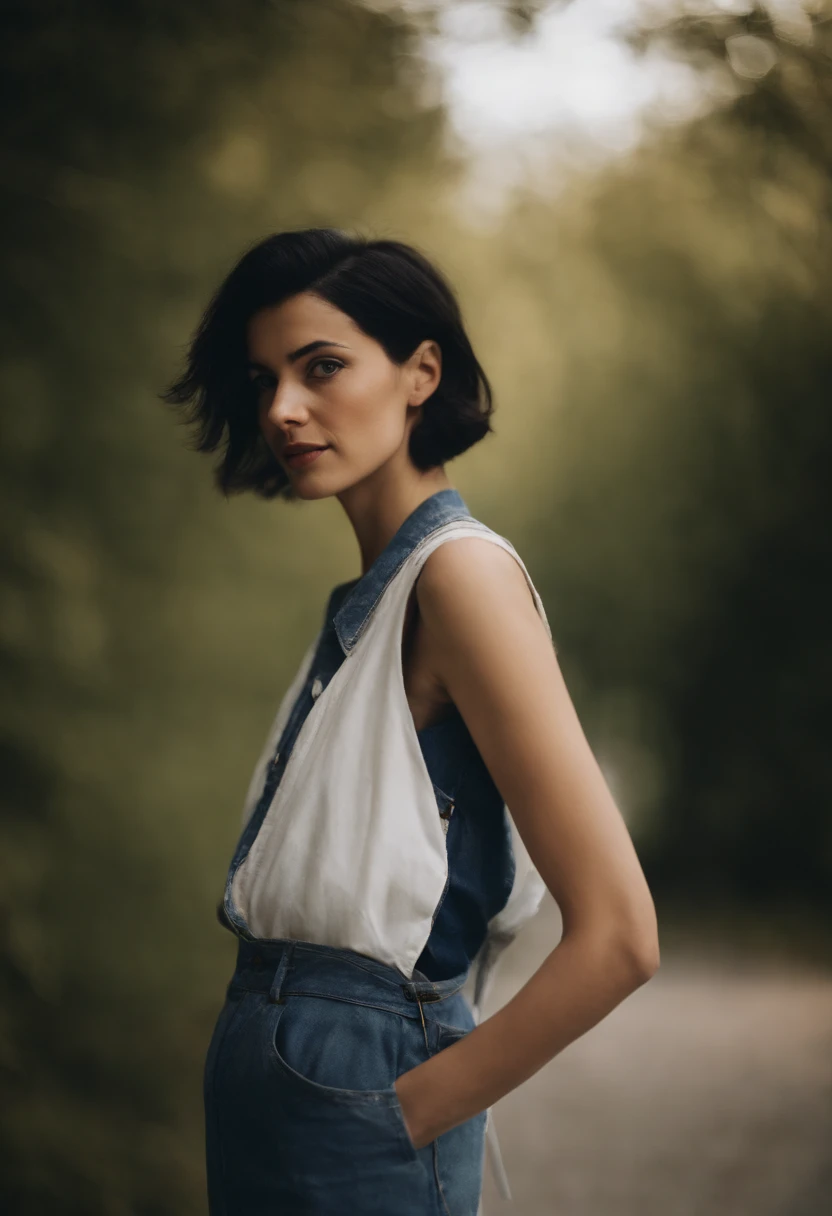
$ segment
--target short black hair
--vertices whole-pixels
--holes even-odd
[[[471,347],[453,289],[427,257],[410,245],[393,239],[371,239],[332,228],[308,228],[272,234],[250,248],[227,275],[209,304],[190,343],[185,371],[161,396],[164,401],[182,410],[182,420],[194,428],[193,449],[209,453],[222,446],[222,457],[214,472],[215,485],[226,495],[251,491],[262,497],[294,498],[290,481],[264,439],[258,423],[256,398],[247,374],[246,329],[255,312],[302,292],[312,292],[351,317],[361,330],[381,344],[390,359],[401,366],[425,338],[436,341],[442,352],[441,382],[423,404],[422,416],[410,434],[409,454],[416,467],[426,469],[445,463],[491,432],[492,388]]]

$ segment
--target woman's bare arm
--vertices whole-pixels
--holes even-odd
[[[587,1031],[654,974],[660,963],[655,907],[628,831],[587,741],[564,682],[556,656],[519,565],[508,551],[486,539],[465,537],[438,547],[427,559],[416,585],[418,605],[434,672],[458,708],[511,814],[531,857],[561,911],[564,935],[533,976],[505,1006],[479,1024],[468,1036],[396,1079],[396,1089],[416,1148],[486,1108],[530,1077],[567,1045]]]

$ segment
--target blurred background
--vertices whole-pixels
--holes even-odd
[[[314,631],[330,587],[360,571],[353,536],[335,501],[278,505],[214,492],[210,467],[156,396],[177,371],[201,307],[243,248],[272,230],[324,223],[410,241],[435,258],[457,288],[474,346],[496,388],[495,433],[447,468],[474,513],[515,543],[543,596],[569,689],[639,851],[659,912],[663,964],[653,980],[494,1109],[515,1201],[503,1204],[486,1178],[486,1216],[824,1216],[832,1203],[832,917],[831,582],[832,8],[827,0],[580,0],[528,3],[367,0],[6,0],[2,7],[3,385],[0,637],[3,676],[0,925],[0,1206],[20,1216],[201,1216],[204,1212],[202,1059],[235,961],[234,939],[215,920],[249,777],[278,701]],[[557,909],[551,900],[504,957],[492,1002],[507,1000],[559,940]]]

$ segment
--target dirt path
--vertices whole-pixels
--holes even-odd
[[[832,968],[764,961],[741,951],[734,959],[706,948],[663,946],[662,964],[656,976],[603,1021],[495,1107],[494,1115],[514,1202],[502,1201],[486,1168],[483,1216],[832,1216]],[[560,936],[558,910],[550,901],[502,960],[486,1013],[504,1003],[533,972]]]

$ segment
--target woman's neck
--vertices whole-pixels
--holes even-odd
[[[453,487],[442,466],[423,471],[411,465],[406,473],[396,470],[395,475],[379,476],[386,471],[382,469],[337,496],[355,532],[361,557],[361,571],[363,575],[393,537],[403,522],[424,500],[440,490]]]

